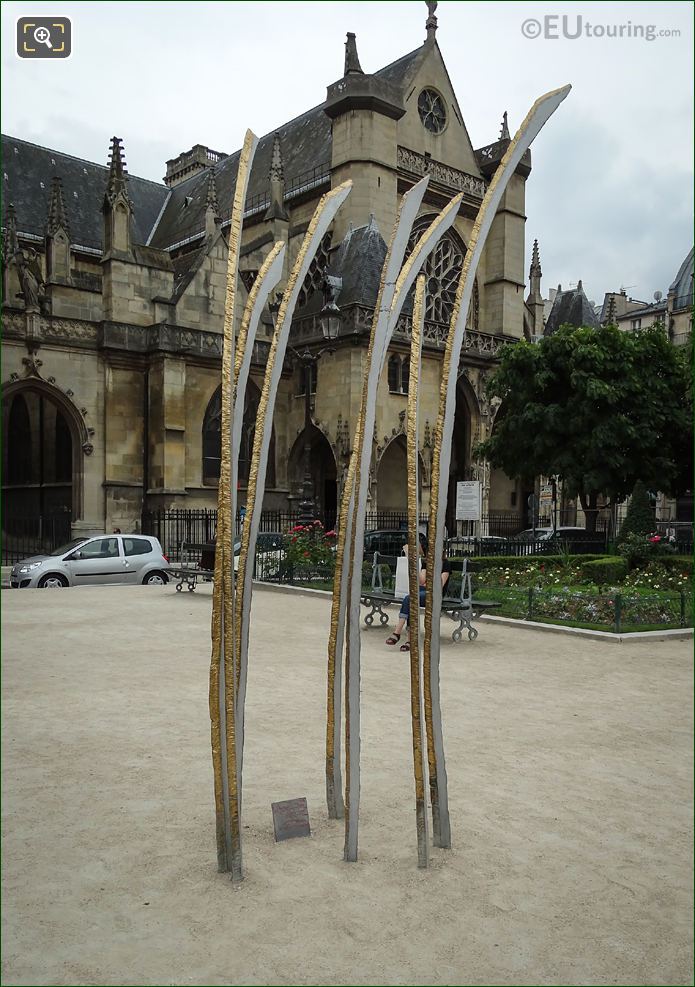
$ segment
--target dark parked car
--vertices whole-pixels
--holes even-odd
[[[447,539],[446,548],[447,557],[476,556],[486,556],[503,555],[507,553],[508,539],[500,536],[483,536],[479,537],[469,536],[458,536]]]
[[[408,539],[408,533],[406,529],[378,529],[365,532],[364,541],[364,558],[369,561],[376,550],[383,555],[392,556],[397,556],[401,554]],[[421,525],[419,532],[421,539],[426,539],[426,535]]]
[[[527,544],[531,550],[544,554],[552,554],[563,550],[579,554],[591,554],[604,552],[607,540],[603,531],[591,532],[582,527],[570,526],[559,526],[556,530],[547,527],[543,528],[527,529],[516,536],[515,541],[522,544]]]

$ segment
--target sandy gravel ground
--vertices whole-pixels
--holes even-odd
[[[685,641],[613,644],[483,624],[478,642],[442,643],[442,684],[454,848],[433,851],[430,871],[416,868],[407,658],[385,647],[381,629],[363,637],[363,781],[359,863],[342,862],[343,823],[327,821],[324,799],[325,650],[329,601],[257,591],[248,695],[244,820],[245,883],[237,889],[216,868],[207,689],[211,595],[209,585],[192,595],[166,588],[86,588],[61,592],[3,592],[3,984],[158,985],[383,984],[424,985],[570,984],[675,985],[692,983],[692,644]],[[313,837],[274,844],[270,802],[304,795],[308,799]]]

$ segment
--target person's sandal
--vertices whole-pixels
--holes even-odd
[[[410,650],[410,644],[411,643],[407,642],[401,645],[399,650],[402,652],[409,652]]]
[[[400,638],[400,634],[392,633],[385,643],[390,646],[394,646],[399,643]]]

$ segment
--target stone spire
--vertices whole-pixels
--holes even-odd
[[[284,197],[285,189],[283,157],[279,132],[275,132],[273,142],[269,175],[270,185],[270,204],[263,218],[269,220],[273,219],[288,220],[289,218],[284,206]]]
[[[536,277],[540,279],[542,275],[539,253],[538,241],[535,239],[533,244],[532,257],[530,269],[530,278]]]
[[[124,158],[121,138],[113,137],[111,141],[108,179],[102,208],[104,216],[104,251],[105,259],[114,256],[129,257],[131,250],[131,235],[130,224],[132,209],[128,194],[127,183],[128,177]]]
[[[504,111],[502,119],[501,127],[500,131],[499,140],[510,140],[510,134],[508,124],[508,116],[507,111]]]
[[[437,19],[435,15],[435,12],[438,5],[437,0],[426,0],[426,5],[428,9],[428,17],[426,23],[426,39],[425,44],[434,44],[436,36],[437,26]]]
[[[46,228],[45,251],[47,278],[48,282],[63,283],[69,283],[71,271],[70,240],[70,234],[66,207],[63,194],[62,182],[59,176],[53,175]]]
[[[279,132],[275,132],[273,140],[273,144],[269,177],[271,182],[284,182],[284,166]]]
[[[616,309],[615,294],[611,293],[609,297],[608,309],[604,323],[606,325],[617,325],[617,314]]]
[[[364,74],[359,61],[356,42],[356,36],[353,32],[348,32],[345,44],[345,52],[344,75],[353,74]]]
[[[529,276],[529,293],[526,304],[529,311],[533,329],[533,333],[537,338],[543,334],[544,326],[544,314],[545,306],[541,291],[541,279],[542,275],[539,252],[538,241],[534,239]]]
[[[46,229],[49,236],[54,235],[60,228],[69,235],[69,226],[66,207],[63,194],[62,182],[59,176],[55,175],[52,180],[52,184]]]
[[[206,237],[211,238],[219,228],[220,220],[219,209],[214,168],[208,169],[208,180],[206,196],[205,229]]]
[[[126,163],[123,156],[122,139],[114,136],[111,141],[109,160],[109,173],[107,185],[107,194],[110,199],[115,199],[118,194],[123,193],[127,198],[127,174]]]

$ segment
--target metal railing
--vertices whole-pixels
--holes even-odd
[[[142,533],[157,537],[167,558],[174,563],[180,561],[182,543],[209,544],[216,538],[217,520],[217,509],[161,509],[142,513]],[[259,528],[259,533],[278,532],[285,533],[298,524],[300,520],[298,512],[280,511],[262,511]],[[335,512],[324,512],[319,519],[327,531],[334,527],[336,520]],[[244,521],[244,511],[237,513],[235,528],[236,536],[241,533]]]
[[[69,541],[71,537],[71,513],[61,512],[51,516],[17,517],[4,517],[2,524],[2,565],[9,565],[34,555],[49,553]]]

